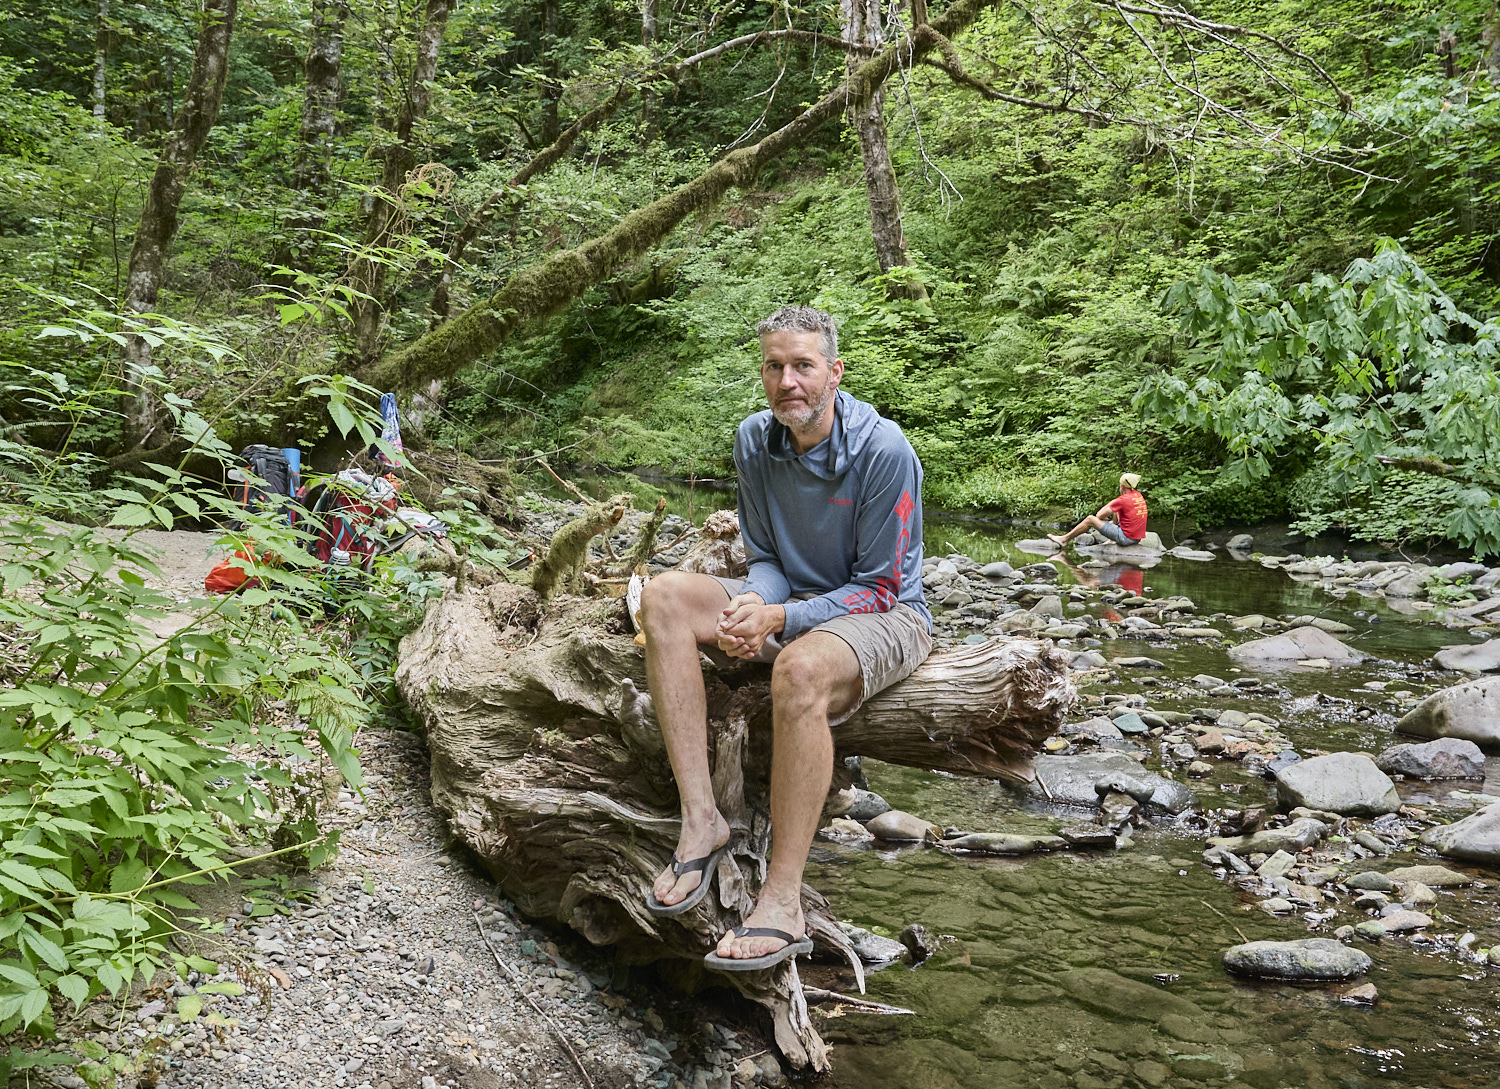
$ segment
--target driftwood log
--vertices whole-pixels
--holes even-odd
[[[704,659],[709,701],[710,757],[717,803],[734,830],[732,855],[719,866],[717,891],[685,916],[658,920],[644,910],[645,893],[672,856],[679,830],[677,794],[646,685],[643,649],[636,645],[621,600],[562,595],[546,602],[531,588],[503,583],[454,591],[430,607],[422,626],[403,641],[397,679],[402,693],[428,726],[434,801],[524,914],[564,922],[594,944],[610,944],[627,964],[668,960],[694,986],[703,954],[750,910],[765,872],[770,841],[768,789],[770,736],[769,668],[745,663],[721,668]],[[1036,747],[1057,729],[1073,698],[1064,655],[1047,644],[1017,639],[957,647],[937,652],[908,679],[875,697],[834,732],[837,757],[857,755],[971,776],[1029,781]],[[769,971],[717,976],[771,1010],[777,1042],[794,1067],[827,1069],[827,1048],[812,1025],[793,961]],[[804,885],[804,907],[815,943],[848,959],[863,989],[863,968],[822,895]],[[695,550],[695,568],[727,571],[744,558],[736,537],[717,524]],[[828,812],[837,814],[850,796],[839,759]]]

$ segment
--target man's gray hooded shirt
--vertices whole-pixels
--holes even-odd
[[[734,453],[738,474],[739,518],[750,570],[744,592],[755,591],[769,604],[783,604],[787,615],[782,641],[789,640],[839,615],[888,611],[899,601],[918,611],[932,626],[921,585],[922,551],[921,463],[898,426],[845,392],[837,392],[834,427],[829,438],[803,455],[796,455],[789,431],[766,409],[744,420],[737,431]]]

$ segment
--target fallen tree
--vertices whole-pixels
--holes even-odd
[[[421,627],[403,641],[397,679],[403,695],[425,720],[432,755],[433,800],[525,914],[567,924],[594,944],[611,944],[628,964],[667,960],[689,978],[702,971],[701,956],[751,909],[765,870],[770,841],[768,785],[771,728],[768,667],[745,663],[707,668],[710,756],[716,800],[733,829],[732,855],[719,867],[717,891],[685,916],[658,920],[643,908],[649,885],[670,860],[678,834],[678,802],[671,772],[646,685],[644,658],[619,598],[560,595],[547,600],[530,587],[501,583],[452,592],[430,609]],[[908,679],[873,698],[833,733],[838,757],[867,754],[892,762],[974,776],[1026,781],[1037,746],[1057,729],[1073,697],[1064,655],[1044,643],[1012,639],[938,651]],[[828,1052],[813,1026],[793,961],[771,970],[718,977],[771,1010],[777,1043],[795,1066],[823,1070]],[[815,943],[848,959],[863,987],[862,965],[822,895],[804,885],[804,907]],[[737,554],[723,528],[734,514],[722,511],[683,566],[729,574]],[[830,816],[847,809],[853,793],[837,777],[829,797]]]

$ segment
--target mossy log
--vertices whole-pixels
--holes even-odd
[[[716,893],[683,917],[657,920],[644,910],[645,893],[672,856],[678,833],[678,797],[646,684],[644,660],[619,600],[562,595],[547,601],[530,588],[501,583],[451,593],[431,607],[421,627],[402,642],[397,681],[404,696],[425,721],[431,750],[433,800],[526,915],[565,922],[592,943],[613,945],[624,962],[643,963],[669,958],[689,986],[707,982],[700,957],[749,911],[764,875],[770,840],[768,789],[771,729],[768,667],[744,663],[722,668],[705,661],[710,723],[710,759],[717,802],[734,829],[732,856],[720,865]],[[965,775],[1028,780],[1036,747],[1058,728],[1073,696],[1064,655],[1044,643],[1013,639],[938,651],[906,681],[874,697],[834,733],[838,757],[859,755]],[[770,971],[717,976],[771,1010],[778,1044],[795,1067],[827,1068],[828,1051],[812,1025],[793,962]],[[804,906],[816,944],[849,960],[862,981],[862,968],[823,896],[804,886]],[[835,781],[828,812],[839,812],[846,782]],[[709,538],[732,558],[732,539]]]

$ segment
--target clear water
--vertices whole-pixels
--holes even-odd
[[[1427,947],[1405,942],[1360,943],[1376,962],[1367,978],[1380,992],[1373,1008],[1341,1004],[1335,987],[1242,982],[1225,974],[1221,952],[1238,941],[1307,937],[1300,917],[1272,919],[1201,865],[1202,838],[1163,824],[1138,834],[1133,846],[1118,852],[1067,853],[1018,859],[960,859],[926,847],[891,851],[817,843],[807,879],[830,898],[841,918],[892,936],[914,921],[945,937],[939,953],[915,970],[897,966],[869,977],[869,997],[916,1011],[913,1017],[844,1013],[820,1019],[820,1030],[833,1047],[834,1072],[822,1083],[841,1089],[961,1089],[1034,1086],[1048,1089],[1243,1084],[1267,1089],[1500,1085],[1500,971],[1462,961],[1453,940],[1473,930],[1478,948],[1500,943],[1500,874],[1471,871],[1493,887],[1442,893],[1435,932],[1448,939]],[[1265,712],[1300,749],[1377,751],[1391,743],[1396,713],[1362,684],[1373,679],[1419,694],[1453,680],[1421,669],[1435,648],[1468,638],[1353,594],[1340,601],[1317,586],[1221,554],[1208,564],[1167,557],[1143,576],[1150,596],[1187,595],[1202,612],[1325,615],[1357,629],[1343,639],[1377,657],[1358,666],[1321,670],[1292,668],[1273,675],[1293,697],[1251,695],[1196,703]],[[896,806],[942,825],[989,831],[1051,831],[1063,821],[1024,803],[1006,786],[866,761],[871,786]],[[1014,543],[1040,529],[928,518],[927,554],[961,551],[979,561],[1035,562]],[[1172,648],[1126,640],[1106,651],[1148,654],[1166,663],[1171,677],[1240,675],[1220,647],[1184,642]],[[1193,784],[1205,808],[1270,802],[1269,784],[1225,760],[1211,779]],[[696,519],[733,502],[732,493],[658,483],[676,512]],[[1500,773],[1487,783],[1400,784],[1409,801],[1429,804],[1457,785],[1500,794]],[[1196,704],[1130,677],[1108,691],[1144,693],[1156,709],[1185,710]],[[806,975],[837,990],[853,989],[848,972],[813,966]],[[592,494],[620,490],[618,477],[583,481]],[[1394,865],[1433,860],[1397,855]]]
[[[1271,919],[1201,865],[1202,839],[1165,824],[1137,836],[1135,845],[1121,852],[1062,854],[1013,860],[959,859],[925,847],[894,852],[823,845],[808,876],[845,919],[893,935],[911,921],[952,939],[920,969],[894,967],[869,978],[870,997],[917,1011],[909,1017],[845,1014],[823,1022],[822,1031],[835,1046],[831,1085],[850,1089],[1018,1086],[1079,1087],[1241,1083],[1259,1087],[1478,1086],[1500,1083],[1500,971],[1460,961],[1451,939],[1472,929],[1481,947],[1500,942],[1500,896],[1494,888],[1442,895],[1438,927],[1451,941],[1428,949],[1406,943],[1361,944],[1376,962],[1367,978],[1380,992],[1373,1009],[1339,1003],[1335,988],[1239,982],[1221,968],[1222,950],[1243,940],[1305,938],[1301,918]],[[1350,623],[1358,633],[1341,637],[1379,659],[1353,668],[1280,670],[1274,678],[1295,696],[1196,701],[1265,712],[1300,749],[1369,749],[1390,745],[1395,718],[1362,683],[1376,678],[1418,692],[1442,682],[1409,672],[1443,644],[1464,641],[1464,633],[1414,622],[1356,595],[1339,602],[1321,589],[1221,554],[1209,564],[1168,558],[1144,575],[1151,596],[1186,594],[1205,613],[1316,614]],[[1061,822],[1024,804],[1002,784],[965,780],[870,761],[870,785],[899,807],[941,824],[980,830],[1047,831]],[[976,559],[1035,562],[1013,546],[1024,530],[967,524],[928,531],[929,553],[947,553],[947,542]],[[1171,676],[1238,675],[1222,648],[1185,643],[1173,648],[1129,642],[1122,645],[1166,662]],[[1212,779],[1193,784],[1205,806],[1242,806],[1270,800],[1270,786],[1226,760]],[[1145,693],[1157,709],[1185,710],[1195,703],[1128,680],[1108,691]],[[1401,784],[1414,802],[1448,790],[1465,784]],[[1368,722],[1354,718],[1361,704],[1378,710]],[[1379,623],[1353,615],[1373,608]]]

